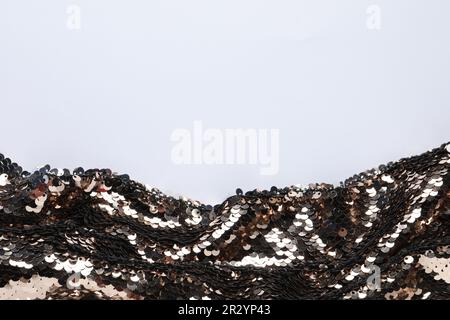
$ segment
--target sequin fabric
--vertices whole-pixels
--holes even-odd
[[[421,155],[403,159],[356,175],[337,186],[318,184],[242,192],[239,188],[235,195],[214,206],[183,198],[177,199],[107,169],[76,170],[60,170],[45,166],[33,172],[25,172],[15,163],[0,154],[0,298],[65,299],[444,299],[450,298],[450,243],[449,230],[450,222],[449,183],[450,145],[446,144]]]

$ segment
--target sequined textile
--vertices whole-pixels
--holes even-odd
[[[354,176],[337,186],[318,184],[242,192],[239,188],[235,195],[214,206],[183,198],[176,199],[107,169],[76,170],[59,170],[46,166],[33,172],[25,172],[15,163],[0,154],[0,298],[65,299],[383,299],[450,299],[450,220],[449,183],[450,145],[446,144],[421,155],[403,159]]]

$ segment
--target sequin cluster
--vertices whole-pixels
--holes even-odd
[[[450,218],[449,185],[450,145],[447,144],[418,156],[403,159],[356,175],[337,186],[318,184],[244,192],[238,188],[236,194],[215,207],[185,198],[176,199],[107,169],[75,170],[55,169],[45,166],[33,172],[28,172],[0,154],[0,298],[74,299],[338,299],[450,299]]]

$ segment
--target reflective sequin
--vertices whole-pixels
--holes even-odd
[[[0,154],[0,298],[79,299],[86,297],[102,299],[163,299],[167,298],[204,299],[304,299],[450,299],[450,246],[448,234],[450,221],[449,182],[450,148],[447,144],[418,156],[402,159],[356,175],[335,186],[326,183],[248,191],[237,189],[234,195],[215,207],[187,198],[173,198],[156,189],[131,180],[129,176],[114,174],[108,169],[55,169],[45,166],[31,173],[25,172],[9,159]],[[32,285],[36,290],[27,290]]]

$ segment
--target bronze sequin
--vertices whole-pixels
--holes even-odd
[[[30,173],[0,154],[0,298],[65,299],[80,299],[86,297],[100,299],[343,299],[450,299],[450,259],[449,144],[418,156],[402,159],[356,175],[337,186],[326,184],[312,184],[307,187],[289,187],[247,192],[237,189],[235,195],[214,207],[186,198],[176,199],[130,179],[127,175],[114,174],[108,169],[76,169],[72,172],[45,167]]]

